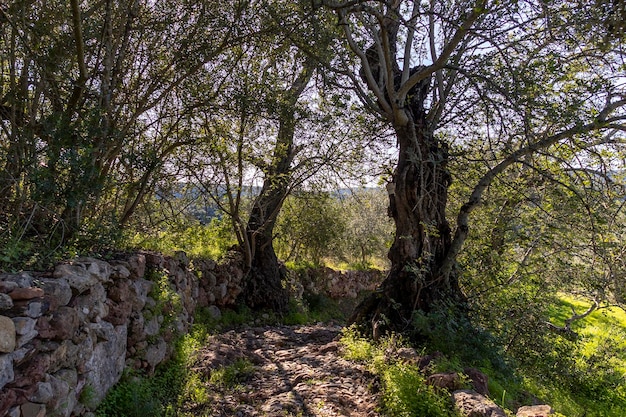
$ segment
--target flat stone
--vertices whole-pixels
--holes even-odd
[[[14,372],[12,356],[5,354],[0,354],[0,391],[8,383],[13,381],[14,377]]]
[[[29,345],[28,346],[24,346],[15,350],[15,351],[11,353],[12,360],[15,365],[20,365],[30,358],[36,353],[36,347]]]
[[[15,323],[15,332],[17,333],[16,346],[17,350],[23,346],[38,336],[39,332],[35,328],[37,321],[29,317],[13,317],[13,323]]]
[[[28,402],[21,405],[21,409],[22,417],[45,417],[46,413],[45,405]]]
[[[10,353],[14,351],[16,347],[16,332],[15,325],[12,319],[4,316],[0,316],[0,353]]]
[[[94,285],[98,283],[98,278],[93,275],[82,265],[64,264],[56,265],[53,275],[55,278],[64,279],[68,282],[69,286],[79,294],[84,292]]]
[[[35,329],[36,320],[28,317],[15,317],[11,319],[13,320],[15,326],[15,330],[18,335],[22,335],[27,334],[31,332]]]
[[[549,417],[554,412],[551,406],[547,405],[535,405],[533,406],[524,406],[519,408],[516,414],[516,417]]]
[[[36,298],[43,297],[44,295],[44,291],[42,288],[34,287],[28,287],[24,288],[17,288],[10,292],[9,295],[13,300],[28,300]]]
[[[453,392],[452,396],[457,408],[461,413],[463,415],[469,417],[507,417],[504,411],[493,402],[484,396],[472,390],[461,390]]]
[[[0,281],[5,289],[10,288],[14,289],[18,287],[31,287],[33,284],[33,278],[28,272],[22,272],[18,274],[6,274],[1,277]],[[7,293],[11,291],[6,290]]]

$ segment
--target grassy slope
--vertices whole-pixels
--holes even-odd
[[[572,329],[579,334],[579,356],[576,360],[576,368],[582,381],[588,383],[577,393],[568,388],[557,386],[547,386],[531,378],[525,379],[528,387],[547,400],[562,413],[570,417],[586,416],[621,417],[626,416],[626,312],[618,308],[604,308],[595,311],[587,317],[572,324]],[[553,307],[552,316],[554,325],[563,325],[566,319],[572,315],[572,307],[578,315],[589,309],[590,303],[568,295],[561,295],[559,303]],[[592,371],[601,378],[590,377]]]

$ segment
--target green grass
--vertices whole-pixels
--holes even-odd
[[[176,344],[174,356],[170,361],[157,367],[154,375],[147,375],[141,372],[128,369],[118,384],[111,389],[103,401],[94,412],[97,417],[167,417],[179,415],[178,410],[182,404],[207,402],[208,396],[206,384],[203,380],[201,374],[192,370],[191,366],[195,358],[195,353],[199,347],[203,346],[209,334],[206,328],[201,325],[194,325],[192,331],[178,340]]]
[[[254,370],[254,367],[250,361],[246,359],[237,359],[233,364],[216,369],[211,372],[209,383],[220,388],[230,389],[234,388],[247,379],[251,375]]]
[[[387,417],[455,417],[459,414],[454,410],[449,393],[437,390],[426,384],[425,377],[417,366],[399,362],[389,357],[388,352],[394,348],[405,345],[404,341],[398,335],[386,338],[376,343],[359,335],[355,328],[351,327],[344,330],[341,342],[343,349],[343,355],[346,359],[367,364],[370,369],[381,382],[381,408]]]
[[[558,383],[551,383],[530,372],[525,371],[524,387],[530,391],[543,398],[557,410],[569,417],[623,417],[626,413],[626,312],[618,308],[613,307],[599,309],[582,319],[572,323],[572,328],[579,336],[573,343],[574,349],[571,369],[563,370],[568,376]],[[553,324],[562,326],[567,318],[573,316],[572,308],[579,314],[585,312],[591,304],[587,301],[572,296],[561,294],[558,301],[550,311]]]

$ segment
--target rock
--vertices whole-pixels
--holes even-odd
[[[45,297],[50,303],[50,308],[55,311],[60,306],[64,306],[68,304],[72,297],[72,291],[68,282],[64,279],[41,279],[41,286],[45,293]]]
[[[33,318],[38,318],[42,316],[49,311],[50,303],[46,299],[39,301],[33,301],[29,302],[24,312],[26,316]]]
[[[28,272],[22,272],[18,274],[7,274],[0,277],[0,281],[2,281],[2,286],[6,289],[5,292],[10,292],[9,287],[12,290],[18,287],[31,287],[33,284],[33,278]]]
[[[203,271],[202,277],[203,276],[204,283],[203,283],[206,287],[211,288],[215,287],[217,284],[217,279],[215,275],[211,272],[207,271]]]
[[[44,291],[42,288],[34,287],[27,287],[25,288],[17,288],[10,292],[9,295],[13,301],[20,300],[28,300],[36,298],[44,297]]]
[[[3,293],[0,293],[0,311],[4,310],[8,310],[12,308],[13,306],[13,301],[11,297],[7,294]]]
[[[76,344],[69,340],[65,340],[56,347],[50,354],[51,363],[49,372],[53,373],[63,368],[73,368],[83,366],[83,364],[81,360],[88,351],[84,346],[82,349]]]
[[[418,367],[419,369],[423,371],[430,367],[433,363],[435,361],[443,357],[443,354],[440,352],[435,352],[432,354],[423,356],[418,358],[415,363]]]
[[[4,354],[0,354],[0,391],[8,383],[12,382],[14,378],[13,360],[11,355]]]
[[[12,319],[4,316],[0,316],[0,353],[10,353],[14,351],[16,347],[16,332],[15,325]]]
[[[77,330],[80,324],[78,313],[75,309],[67,306],[63,306],[56,310],[50,318],[46,317],[40,319],[37,324],[37,329],[39,332],[41,338],[46,339],[62,340],[71,339],[75,336]]]
[[[41,382],[37,383],[35,392],[26,399],[34,403],[45,404],[49,402],[54,397],[54,393],[52,389],[52,386],[50,382]]]
[[[223,283],[219,285],[218,285],[215,290],[215,296],[217,300],[223,300],[226,296],[228,292],[228,287],[227,283]]]
[[[160,330],[160,326],[159,321],[157,316],[153,316],[151,319],[146,322],[144,328],[143,333],[147,336],[153,336],[158,334]]]
[[[69,370],[65,371],[59,372],[49,377],[53,393],[53,399],[48,404],[49,409],[53,410],[50,416],[69,417],[77,402],[74,390],[76,383],[72,384],[76,379],[75,373],[72,375]]]
[[[108,315],[108,307],[106,303],[107,298],[106,291],[102,284],[98,283],[90,288],[88,292],[85,292],[78,296],[72,301],[71,306],[75,308],[79,314],[81,321],[88,321],[95,322],[102,319]]]
[[[197,294],[194,298],[196,299],[197,305],[200,308],[207,307],[209,304],[207,296],[207,294],[204,288],[198,288]]]
[[[221,311],[217,306],[213,305],[212,305],[207,308],[208,315],[209,314],[213,319],[218,320],[220,319],[222,315]]]
[[[36,348],[32,344],[28,344],[20,348],[16,349],[11,355],[13,363],[17,366],[23,364],[25,361],[30,359],[36,352]]]
[[[96,278],[99,282],[103,283],[111,281],[112,268],[107,262],[93,258],[85,257],[83,258],[78,258],[75,262],[78,264],[82,264],[90,274]]]
[[[117,265],[112,266],[112,270],[111,277],[114,279],[126,279],[130,277],[131,273],[125,265],[119,264]]]
[[[55,278],[64,279],[68,282],[69,286],[76,291],[76,293],[80,294],[84,292],[94,285],[98,283],[98,278],[90,273],[84,266],[71,264],[62,264],[56,266],[53,275]]]
[[[25,369],[16,369],[16,376],[14,380],[13,385],[18,388],[32,387],[34,392],[35,384],[43,380],[50,366],[50,357],[48,354],[40,353],[25,363],[24,364]]]
[[[106,302],[108,313],[103,319],[115,325],[123,325],[128,323],[128,320],[132,312],[132,304],[129,302],[116,302],[110,299],[109,298]]]
[[[144,316],[139,312],[135,312],[131,314],[131,318],[130,323],[128,327],[128,343],[129,347],[134,346],[139,342],[145,340],[146,336],[143,331],[145,323]]]
[[[167,351],[167,344],[162,338],[158,342],[148,347],[144,356],[144,358],[148,363],[151,369],[154,369],[154,367],[163,361],[166,355]]]
[[[411,364],[415,364],[420,358],[417,352],[414,348],[405,347],[401,347],[396,350],[395,355],[398,359]]]
[[[77,387],[78,383],[78,375],[76,371],[72,369],[64,369],[54,374],[55,377],[67,383],[69,388],[73,390],[73,389]]]
[[[108,298],[118,303],[127,301],[131,298],[130,289],[130,284],[128,280],[122,279],[118,279],[113,287],[108,288],[107,295]]]
[[[7,417],[21,417],[21,411],[19,407],[16,407],[8,411]]]
[[[189,259],[187,255],[184,251],[176,251],[173,258],[177,261],[180,266],[186,268],[188,267],[190,263]]]
[[[488,396],[490,395],[488,387],[488,376],[479,370],[475,368],[464,368],[464,374],[470,379],[473,390],[484,396]]]
[[[27,334],[33,331],[37,322],[34,319],[26,317],[16,317],[11,319],[13,320],[15,326],[15,330],[18,335],[22,335]]]
[[[38,330],[34,330],[29,333],[23,335],[19,335],[16,339],[16,348],[18,349],[23,347],[32,341],[38,336]]]
[[[143,279],[137,279],[130,284],[131,291],[131,295],[130,300],[135,311],[141,311],[145,307],[149,293],[153,287],[154,283],[150,281]]]
[[[493,402],[484,396],[472,390],[461,390],[453,392],[452,396],[456,406],[462,415],[469,417],[507,417],[504,411]]]
[[[128,268],[131,274],[130,277],[134,279],[139,279],[144,277],[146,268],[146,258],[144,254],[137,254],[132,256],[128,260]]]
[[[22,417],[45,417],[46,413],[45,405],[41,404],[37,404],[29,402],[21,405],[21,412]]]
[[[127,326],[119,326],[115,327],[111,324],[107,322],[102,322],[99,332],[102,333],[97,337],[102,340],[96,344],[90,357],[86,359],[85,368],[85,372],[88,384],[93,387],[95,395],[94,402],[100,402],[108,390],[119,381],[124,368],[127,343]]]
[[[37,321],[34,319],[26,317],[16,317],[12,319],[15,325],[16,331],[18,336],[16,340],[16,347],[19,349],[32,340],[38,335],[38,331],[35,328]]]
[[[454,391],[460,389],[462,385],[460,379],[459,374],[455,372],[450,372],[448,373],[439,373],[431,375],[427,378],[426,383],[428,385],[442,389],[445,389],[449,391]]]
[[[13,308],[11,310],[7,310],[5,314],[13,317],[22,316],[26,316],[32,318],[38,318],[42,316],[49,311],[50,303],[44,298],[38,298],[31,300],[15,300]]]
[[[533,406],[524,406],[519,408],[516,414],[516,417],[547,417],[554,413],[552,407],[548,405],[535,405]]]
[[[17,283],[10,280],[8,280],[11,276],[4,274],[0,274],[0,292],[8,294],[9,293],[20,286]]]

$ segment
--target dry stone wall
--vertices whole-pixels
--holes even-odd
[[[220,308],[234,304],[242,289],[243,272],[238,258],[233,257],[219,264],[211,260],[190,260],[181,252],[172,257],[148,252],[123,255],[108,261],[91,258],[81,258],[59,264],[50,272],[0,273],[0,417],[63,417],[87,415],[104,397],[109,389],[118,382],[125,368],[142,369],[149,373],[172,355],[173,340],[190,329],[196,307],[206,307],[216,315],[220,315]],[[351,297],[363,289],[372,289],[380,276],[364,273],[345,274],[327,269],[305,274],[299,291],[321,293],[333,297]]]
[[[57,265],[52,272],[36,273],[0,274],[0,416],[18,417],[83,415],[100,402],[108,390],[117,383],[126,367],[151,371],[171,355],[174,338],[188,330],[193,321],[193,314],[197,306],[225,306],[234,301],[241,290],[240,285],[243,274],[240,268],[230,265],[219,265],[211,261],[200,261],[193,268],[183,252],[171,258],[154,253],[139,253],[108,261],[90,258],[82,258]],[[81,403],[81,395],[86,389],[90,392],[88,404]]]

